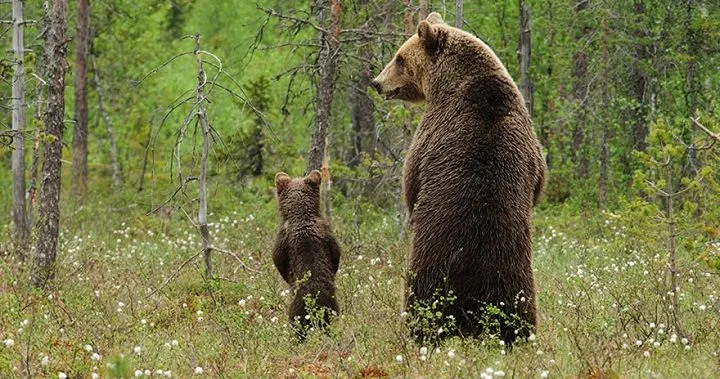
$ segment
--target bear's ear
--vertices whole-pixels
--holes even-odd
[[[321,181],[322,180],[320,171],[316,170],[312,170],[304,180],[306,184],[319,188]]]
[[[427,16],[426,21],[428,21],[431,25],[438,24],[444,24],[444,20],[440,14],[436,12],[432,12]]]
[[[430,53],[436,52],[439,43],[438,32],[437,28],[429,23],[428,21],[424,20],[419,23],[417,33],[421,43],[424,48]]]
[[[278,194],[285,190],[290,182],[292,180],[291,179],[288,174],[287,174],[283,172],[280,172],[276,174],[275,179],[275,184],[276,190]]]

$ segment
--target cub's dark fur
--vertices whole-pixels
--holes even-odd
[[[315,322],[321,327],[328,324],[332,315],[339,315],[339,306],[336,297],[335,276],[339,266],[340,250],[329,223],[320,213],[320,195],[321,173],[315,169],[307,177],[292,179],[285,173],[278,173],[275,178],[277,197],[282,220],[273,251],[273,262],[285,281],[292,287],[294,297],[290,305],[288,313],[291,324],[295,326],[299,337],[304,338],[306,330]],[[311,316],[320,312],[323,316],[320,321]]]

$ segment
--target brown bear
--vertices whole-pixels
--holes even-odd
[[[320,215],[320,195],[321,173],[315,169],[307,177],[292,179],[286,174],[282,172],[276,174],[275,181],[278,203],[282,221],[273,250],[273,263],[285,281],[291,286],[294,296],[288,312],[291,325],[296,331],[299,338],[303,339],[307,330],[313,325],[324,327],[329,323],[332,316],[339,314],[339,306],[336,298],[335,275],[339,268],[340,250],[329,223]]]
[[[463,336],[494,335],[509,343],[533,333],[536,327],[536,296],[532,264],[531,220],[532,210],[544,187],[546,168],[542,152],[521,94],[503,64],[486,44],[471,34],[445,24],[439,14],[433,12],[419,24],[417,32],[400,47],[392,60],[372,82],[373,87],[386,98],[426,103],[425,113],[408,150],[404,167],[403,189],[413,231],[405,307],[410,314],[414,335],[420,339],[434,339],[456,334]]]

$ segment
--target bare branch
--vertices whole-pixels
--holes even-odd
[[[245,270],[257,273],[261,273],[261,271],[251,268],[240,259],[237,254],[234,253],[230,251],[221,249],[213,246],[211,249],[218,252],[229,255],[235,259]]]
[[[173,279],[177,276],[180,271],[189,263],[196,258],[202,253],[198,252],[186,260],[175,270],[171,276],[166,279],[160,286],[151,292],[147,295],[146,295],[145,299],[149,298],[162,289]]]
[[[698,118],[694,118],[692,117],[690,118],[694,125],[700,129],[709,136],[709,137],[718,142],[720,142],[720,133],[715,133],[710,130],[709,129],[699,122]]]
[[[309,26],[322,33],[328,34],[329,32],[328,30],[320,26],[319,26],[308,20],[282,14],[270,8],[266,8],[259,6],[256,7],[262,11],[271,16],[276,17],[281,20],[293,21],[293,22]]]
[[[176,59],[182,56],[187,55],[191,55],[194,53],[192,52],[183,52],[175,55],[170,58],[158,66],[154,68],[149,72],[146,74],[139,80],[131,84],[134,88],[135,87],[139,85],[150,76],[156,73],[163,68],[174,61]]]
[[[152,210],[146,213],[146,215],[149,215],[154,213],[174,199],[177,194],[182,190],[184,193],[184,188],[186,187],[187,183],[191,181],[197,180],[199,179],[195,176],[189,176],[184,179],[180,186],[175,190],[171,196],[162,203],[156,207]]]

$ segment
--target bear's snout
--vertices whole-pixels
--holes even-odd
[[[371,86],[375,89],[378,94],[382,94],[382,86],[380,82],[376,79],[371,80]]]

